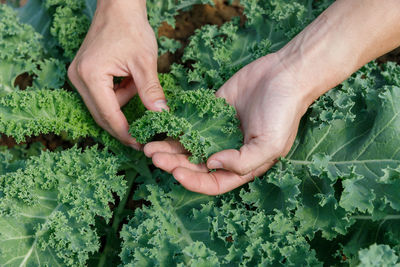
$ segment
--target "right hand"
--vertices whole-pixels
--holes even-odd
[[[129,125],[120,108],[128,102],[134,95],[138,93],[145,107],[150,110],[159,111],[163,109],[168,109],[163,91],[160,85],[157,74],[157,43],[154,33],[147,20],[146,1],[142,0],[129,1],[127,0],[115,1],[99,0],[93,21],[85,39],[68,70],[69,79],[77,89],[95,120],[99,125],[123,143],[139,150],[140,146],[128,132]],[[126,77],[119,85],[113,85],[113,77]]]
[[[232,77],[217,91],[216,96],[225,98],[229,104],[233,105],[237,111],[244,137],[244,144],[239,150],[231,149],[221,151],[214,154],[208,159],[207,163],[197,165],[190,162],[188,152],[176,141],[154,141],[145,145],[144,151],[147,156],[152,158],[154,165],[172,174],[188,190],[210,195],[222,194],[240,186],[263,174],[276,163],[278,158],[288,153],[295,139],[300,120],[313,100],[308,93],[312,80],[308,79],[308,83],[301,83],[297,74],[300,72],[289,65],[283,64],[285,57],[281,57],[276,53],[261,58],[245,66]],[[217,169],[211,173],[209,169]]]

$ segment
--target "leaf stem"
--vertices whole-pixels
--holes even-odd
[[[357,216],[353,216],[351,217],[357,220],[372,220],[373,218],[372,216],[364,215],[355,215]],[[382,220],[399,220],[400,218],[400,214],[398,215],[388,215],[382,218]]]
[[[127,189],[124,196],[117,207],[114,212],[114,219],[112,223],[111,229],[108,231],[106,239],[106,245],[104,250],[100,257],[99,262],[97,266],[100,267],[107,266],[106,264],[107,256],[109,256],[115,248],[113,245],[115,240],[118,239],[118,229],[121,222],[124,218],[123,214],[125,209],[126,203],[128,202],[131,189],[134,181],[137,175],[136,171],[132,169],[126,171]]]

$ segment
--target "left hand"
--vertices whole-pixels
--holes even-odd
[[[300,119],[307,109],[310,102],[304,93],[303,86],[296,79],[294,70],[285,67],[277,54],[270,54],[244,67],[222,86],[216,93],[217,97],[223,97],[236,108],[244,136],[244,145],[238,150],[231,149],[217,152],[208,159],[207,164],[194,164],[188,161],[188,152],[176,141],[169,140],[165,141],[152,142],[145,145],[144,151],[147,156],[152,158],[154,165],[170,173],[185,187],[189,190],[210,195],[216,195],[224,193],[242,185],[265,173],[270,167],[274,165],[280,156],[285,156],[289,151],[295,139]],[[218,169],[214,172],[209,172],[209,169]]]
[[[96,12],[89,30],[82,45],[68,69],[68,75],[70,80],[82,97],[94,119],[98,124],[121,142],[136,149],[142,148],[128,132],[129,126],[126,118],[121,109],[135,94],[139,95],[145,107],[150,110],[161,111],[167,107],[164,93],[160,85],[157,74],[157,43],[155,35],[147,19],[146,0],[122,1],[98,0]],[[112,77],[125,77],[121,83],[114,85]]]

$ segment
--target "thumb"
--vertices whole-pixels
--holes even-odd
[[[144,105],[147,109],[157,111],[168,110],[165,95],[159,81],[157,73],[157,58],[149,60],[142,60],[140,64],[135,66],[136,68],[131,72],[140,97]]]
[[[216,153],[209,158],[207,162],[207,167],[210,169],[223,169],[231,171],[238,174],[242,176],[256,171],[260,167],[267,164],[272,165],[278,157],[279,152],[278,151],[268,147],[263,143],[255,138],[250,143],[246,144],[239,149],[241,150],[236,150],[232,149],[220,151],[221,152]]]

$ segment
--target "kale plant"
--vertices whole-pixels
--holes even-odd
[[[72,89],[66,78],[66,66],[71,61],[84,38],[95,11],[96,0],[29,0],[25,6],[15,9],[0,3],[0,134],[16,143],[0,149],[0,266],[355,266],[399,266],[400,246],[400,117],[400,66],[393,62],[378,65],[375,61],[367,64],[347,80],[318,99],[310,108],[302,120],[296,140],[289,154],[261,177],[227,194],[211,197],[187,191],[168,174],[152,166],[142,153],[126,147],[96,125],[78,93]],[[292,0],[242,0],[241,4],[246,20],[233,19],[219,26],[206,24],[191,36],[178,63],[173,64],[169,73],[160,75],[160,81],[167,95],[170,111],[156,112],[146,111],[137,96],[122,109],[131,126],[130,132],[141,142],[148,142],[155,134],[164,133],[179,140],[192,155],[192,162],[203,162],[212,154],[224,149],[241,147],[242,138],[235,110],[222,99],[215,97],[214,92],[238,70],[255,59],[280,49],[329,5],[332,1]],[[158,29],[163,22],[175,27],[175,16],[198,4],[213,4],[207,0],[147,0],[149,22],[157,34],[160,54],[178,49],[178,41],[158,36]],[[54,148],[33,142],[34,138],[54,135],[66,145]],[[24,76],[27,82],[23,85],[19,82]]]

